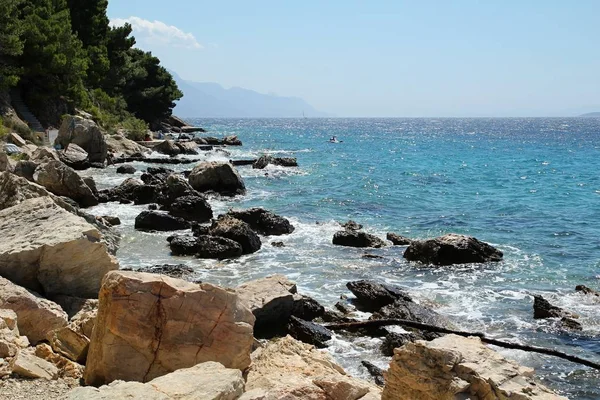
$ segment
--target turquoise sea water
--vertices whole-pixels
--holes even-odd
[[[223,262],[170,257],[164,234],[139,233],[132,229],[133,219],[144,207],[101,205],[92,212],[118,214],[126,223],[120,228],[124,236],[119,256],[122,265],[132,267],[160,262],[183,262],[194,266],[203,279],[228,286],[273,273],[284,273],[297,282],[300,289],[331,308],[342,294],[349,295],[344,283],[356,279],[378,279],[405,287],[417,300],[431,304],[465,330],[482,331],[497,338],[550,347],[600,362],[600,299],[575,293],[574,287],[581,283],[600,291],[600,119],[370,119],[192,120],[215,136],[237,134],[244,143],[242,148],[228,148],[229,155],[218,152],[203,154],[198,159],[254,158],[265,153],[298,158],[299,168],[269,167],[262,171],[240,166],[249,194],[231,200],[213,199],[209,201],[219,213],[230,207],[262,206],[291,219],[298,230],[282,238],[264,238],[262,251],[235,261]],[[363,250],[332,246],[331,239],[339,221],[354,219],[371,232],[383,237],[389,230],[418,240],[452,232],[468,234],[499,247],[505,254],[504,261],[494,264],[433,268],[406,262],[402,257],[404,246],[368,251],[386,257],[381,260],[362,259]],[[503,350],[503,354],[535,368],[544,383],[573,399],[600,399],[600,373],[554,358]],[[378,339],[334,338],[330,351],[351,373],[366,376],[358,361],[368,358],[383,367],[390,361],[377,354]],[[532,320],[533,294],[541,294],[555,304],[579,314],[583,332],[574,334],[554,331],[551,322]],[[111,187],[123,179],[111,168],[93,173],[100,187]],[[273,240],[284,240],[286,248],[274,248],[268,244]],[[327,143],[333,134],[343,143]]]

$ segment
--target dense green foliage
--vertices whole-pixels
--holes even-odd
[[[43,110],[42,115],[54,115],[46,122],[55,123],[66,106],[70,109],[77,107],[90,111],[100,125],[108,129],[121,127],[138,132],[147,129],[147,123],[152,123],[171,115],[175,100],[183,97],[171,75],[160,65],[160,61],[149,53],[133,48],[135,40],[131,35],[131,26],[111,27],[106,13],[108,0],[0,0],[0,86],[0,90],[16,86],[23,93],[29,106],[34,112]]]

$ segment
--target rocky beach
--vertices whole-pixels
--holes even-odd
[[[134,142],[120,135],[108,135],[83,116],[65,117],[56,141],[63,149],[32,145],[13,133],[8,137],[28,156],[20,161],[0,153],[0,369],[0,397],[31,399],[46,391],[44,398],[89,399],[153,398],[168,399],[418,399],[491,398],[564,399],[537,379],[533,369],[511,360],[516,353],[485,345],[480,338],[443,334],[444,330],[464,332],[473,326],[462,322],[425,292],[390,281],[388,272],[374,273],[339,272],[331,283],[326,271],[300,267],[294,256],[298,251],[331,264],[349,257],[369,270],[402,257],[411,268],[496,268],[504,263],[506,251],[469,235],[452,233],[426,238],[407,237],[406,232],[379,232],[352,220],[306,222],[301,216],[276,213],[266,208],[256,190],[245,181],[285,180],[301,174],[302,160],[284,152],[241,153],[243,136],[200,134],[185,141]],[[538,294],[530,311],[534,318],[554,327],[544,335],[577,336],[589,330],[590,319],[556,305]],[[399,324],[370,327],[369,323],[386,320],[406,321],[429,326],[425,330]],[[583,285],[573,292],[592,304],[599,293]],[[339,327],[349,323],[367,324],[357,329]],[[301,244],[311,237],[316,241],[307,249]],[[321,243],[326,241],[332,252],[324,254]],[[249,195],[251,207],[239,207]],[[284,254],[288,263],[272,263]],[[554,380],[548,385],[564,393]],[[584,367],[567,363],[572,370]]]

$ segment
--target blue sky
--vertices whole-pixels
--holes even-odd
[[[131,22],[140,48],[151,51],[167,66],[185,79],[200,82],[216,82],[226,87],[238,86],[266,93],[302,97],[318,109],[340,116],[440,116],[566,116],[600,110],[600,1],[469,0],[440,1],[324,1],[279,1],[109,0],[109,16],[114,23]]]

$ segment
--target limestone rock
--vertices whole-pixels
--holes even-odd
[[[210,235],[224,237],[238,242],[241,246],[244,254],[254,253],[260,249],[262,245],[261,241],[257,234],[253,231],[247,223],[232,217],[225,215],[214,221],[209,230]]]
[[[164,140],[164,141],[153,147],[152,150],[165,155],[174,156],[181,154],[181,149],[177,146],[175,142],[171,140]]]
[[[58,205],[69,212],[76,213],[76,210],[70,205],[62,199],[50,193],[43,187],[16,175],[6,172],[2,172],[0,175],[0,210],[2,210],[16,205],[27,199],[42,197],[49,197]]]
[[[353,247],[358,247],[362,248],[367,247],[379,248],[385,246],[385,244],[382,240],[375,236],[361,231],[344,230],[335,233],[332,241],[333,244],[337,245]]]
[[[15,162],[4,152],[0,151],[0,172],[4,172],[5,171],[9,172],[13,172],[16,162]]]
[[[0,308],[0,358],[13,357],[17,354],[19,350],[28,347],[29,342],[26,336],[21,336],[18,329],[17,322],[17,315],[13,310]]]
[[[230,163],[214,162],[202,162],[193,169],[188,178],[191,186],[200,192],[213,191],[223,195],[232,195],[245,194],[246,190],[245,185],[242,179],[235,168]]]
[[[89,300],[71,319],[69,323],[69,328],[78,333],[84,336],[89,339],[92,337],[93,328],[94,328],[97,316],[98,306],[98,300]]]
[[[0,235],[3,239],[0,243],[0,274],[18,284],[35,291],[42,292],[49,296],[59,294],[63,294],[86,298],[96,297],[104,274],[111,270],[118,269],[118,262],[109,252],[104,242],[105,236],[95,227],[82,218],[68,212],[61,208],[50,197],[40,197],[26,200],[12,207],[0,211]]]
[[[77,116],[68,115],[63,120],[54,144],[60,144],[64,149],[71,143],[76,144],[88,153],[90,163],[104,163],[107,156],[107,146],[103,132],[99,128],[94,121]]]
[[[120,135],[107,135],[105,139],[107,146],[109,152],[113,153],[113,155],[117,157],[124,156],[131,156],[139,153],[143,154],[151,152],[150,150],[143,146],[135,142]]]
[[[19,160],[14,167],[13,173],[18,176],[25,178],[29,181],[33,182],[33,178],[36,168],[37,170],[38,165],[35,161],[27,160]]]
[[[418,261],[425,264],[442,265],[446,265],[472,263],[497,262],[502,260],[503,254],[501,251],[486,243],[480,241],[473,237],[462,235],[452,234],[449,234],[433,239],[421,241],[412,241],[404,253],[404,258],[410,261]]]
[[[31,154],[30,160],[35,162],[39,164],[52,161],[60,161],[59,153],[55,149],[47,147],[39,147]]]
[[[84,366],[74,362],[59,354],[55,353],[49,345],[45,343],[40,343],[35,348],[35,356],[51,363],[57,368],[59,377],[64,378],[68,378],[81,379],[83,376]]]
[[[65,149],[58,152],[58,157],[59,155],[61,161],[76,170],[83,170],[89,168],[90,164],[88,160],[88,153],[83,149],[79,146],[74,143],[70,143]]]
[[[230,210],[227,214],[235,218],[243,221],[250,225],[251,228],[264,235],[281,235],[293,233],[294,228],[287,219],[261,208],[252,208],[241,211]]]
[[[247,393],[240,399],[297,399],[334,400],[352,400],[363,399],[371,395],[380,397],[381,389],[367,382],[348,376],[342,368],[333,362],[329,355],[317,350],[312,346],[297,341],[288,336],[281,339],[273,340],[263,348],[258,349],[253,353],[252,364],[249,368],[246,385]]]
[[[275,334],[285,332],[287,323],[292,313],[294,305],[294,295],[297,291],[296,285],[284,276],[278,274],[267,277],[251,281],[244,283],[236,288],[236,292],[244,305],[251,310],[256,318],[254,326],[254,335],[257,337],[271,337]]]
[[[21,136],[14,132],[10,132],[12,133],[9,133],[8,138],[10,141],[12,143],[20,147],[28,145],[27,144],[27,143]]]
[[[17,316],[17,324],[20,334],[26,336],[33,345],[45,339],[48,333],[53,330],[67,325],[67,314],[61,309],[59,305],[49,300],[43,298],[37,294],[15,284],[6,279],[0,277],[0,309],[9,309],[15,312]]]
[[[86,384],[97,385],[109,383],[117,379],[146,382],[181,368],[185,368],[207,361],[218,361],[228,368],[245,369],[250,365],[250,353],[253,342],[252,330],[255,317],[243,304],[235,293],[206,283],[196,284],[163,276],[136,272],[114,271],[106,275],[99,296],[99,309],[86,364],[85,378]]]
[[[225,368],[222,364],[215,362],[205,362],[189,368],[182,369],[154,379],[146,383],[116,381],[111,384],[99,388],[87,387],[76,388],[67,395],[66,400],[115,400],[128,399],[151,400],[236,400],[241,396],[244,390],[244,381],[240,370]]]
[[[23,351],[11,360],[10,365],[14,374],[27,378],[40,378],[50,380],[57,379],[59,374],[58,368],[53,364],[34,355],[27,352]]]
[[[556,395],[543,386],[532,381],[533,370],[526,368],[506,359],[496,352],[482,344],[479,338],[466,338],[455,335],[447,335],[429,342],[421,341],[408,344],[396,350],[386,375],[386,384],[382,395],[383,400],[407,399],[422,400],[455,400],[467,398],[490,399],[488,400],[515,398],[526,400],[556,400],[565,398]]]
[[[90,341],[89,338],[71,328],[69,325],[52,331],[48,333],[47,338],[54,351],[64,356],[73,361],[75,361],[81,364],[85,364]]]
[[[41,165],[37,167],[33,176],[34,181],[56,195],[68,197],[72,199],[84,207],[94,206],[98,204],[98,200],[90,188],[78,174],[71,168],[59,161],[53,161]]]

